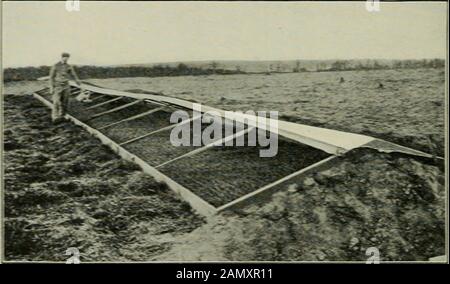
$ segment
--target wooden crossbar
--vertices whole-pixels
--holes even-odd
[[[49,89],[50,88],[46,87],[40,90],[36,91],[36,93],[40,94],[46,92],[50,91],[49,90]]]
[[[93,102],[101,98],[107,97],[111,95],[101,94],[101,95],[91,99],[92,101]]]
[[[216,213],[215,207],[199,197],[192,192],[169,177],[159,171],[137,156],[123,148],[114,141],[99,131],[82,122],[76,118],[66,113],[65,117],[83,128],[96,137],[104,144],[111,148],[116,153],[126,160],[134,163],[141,167],[144,172],[154,177],[156,181],[163,182],[167,184],[169,188],[187,202],[200,214],[206,217],[210,217]],[[36,93],[32,95],[50,108],[52,108],[52,103],[47,100]]]
[[[165,107],[160,107],[158,108],[149,110],[139,114],[123,119],[106,125],[98,128],[98,130],[102,130],[128,121],[134,120],[139,118],[150,114],[161,110],[165,109]]]
[[[79,95],[77,94],[81,93],[81,89],[77,89],[72,91],[71,89],[71,94],[74,95]]]
[[[174,128],[174,127],[182,125],[186,123],[190,123],[195,118],[191,118],[189,119],[184,121],[177,124],[173,124],[156,130],[152,131],[148,133],[126,141],[118,144],[121,146],[134,142],[149,136],[160,132]]]
[[[124,105],[119,106],[115,108],[102,112],[91,116],[90,119],[93,119],[104,115],[118,111],[136,104],[140,102],[142,102],[142,100],[137,100],[132,102],[131,102]]]
[[[146,102],[157,105],[164,106],[169,106],[169,104],[165,103],[163,103],[152,100],[145,99]]]
[[[125,97],[119,96],[121,97],[117,97],[107,101],[94,105],[87,108],[86,109],[86,110],[90,110],[104,105],[108,104],[112,102],[117,101]]]
[[[312,172],[313,171],[317,171],[322,168],[327,167],[334,163],[340,156],[333,155],[326,158],[307,167],[290,174],[278,180],[264,186],[230,202],[215,209],[219,212],[229,209],[234,209],[241,206],[244,206],[255,201],[257,198],[261,198],[265,194],[271,196],[277,188],[275,187],[280,184],[286,182],[295,177],[298,177]]]
[[[163,163],[159,165],[155,166],[155,168],[158,168],[178,160],[184,158],[200,153],[214,146],[218,146],[230,140],[234,140],[236,138],[246,134],[247,133],[252,130],[256,128],[252,127],[248,128],[218,140],[210,143],[200,148],[194,150],[182,155],[170,160]]]

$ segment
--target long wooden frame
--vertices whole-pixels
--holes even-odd
[[[179,159],[197,154],[212,146],[210,144],[180,156],[154,167],[151,166],[137,156],[127,151],[122,146],[139,140],[150,135],[173,128],[178,125],[189,122],[197,118],[197,117],[186,120],[178,124],[171,125],[158,129],[146,134],[118,144],[97,130],[82,122],[68,114],[65,116],[76,124],[81,126],[89,132],[100,139],[106,145],[122,157],[137,164],[147,173],[153,176],[156,180],[165,182],[172,190],[178,194],[193,207],[196,211],[205,216],[209,216],[225,210],[232,210],[246,205],[259,197],[270,194],[281,184],[288,181],[293,178],[297,178],[326,167],[331,166],[340,155],[347,150],[338,147],[331,151],[341,150],[336,152],[337,155],[333,155],[305,168],[290,174],[278,180],[264,186],[248,194],[216,208],[167,176],[158,171],[157,168]],[[412,154],[419,156],[430,157],[431,155],[412,149],[401,146],[407,154],[409,150],[413,150]],[[52,104],[36,92],[32,95],[51,108]],[[135,99],[142,100],[147,99],[142,96],[136,96]],[[364,146],[375,139],[370,140],[358,147]],[[319,143],[317,148],[322,149],[323,144]],[[117,91],[116,97],[123,92]],[[218,141],[211,143],[215,145]],[[150,100],[155,100],[155,98],[150,98]],[[183,105],[175,104],[184,107]],[[389,143],[395,145],[397,144]]]

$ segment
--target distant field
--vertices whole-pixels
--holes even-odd
[[[208,105],[230,110],[278,110],[281,118],[313,125],[375,136],[427,151],[437,151],[440,155],[444,155],[445,87],[445,69],[412,69],[405,70],[319,72],[259,75],[196,76],[145,78],[94,79],[89,81],[106,87],[123,90],[138,89],[158,91],[170,96],[194,100]],[[339,83],[341,76],[346,82]],[[438,149],[430,150],[430,139],[432,147]],[[383,83],[383,88],[379,88],[379,83]]]

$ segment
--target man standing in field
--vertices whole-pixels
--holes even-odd
[[[52,95],[53,104],[52,115],[52,121],[56,123],[60,121],[64,116],[68,108],[69,98],[71,94],[70,92],[69,77],[73,78],[80,87],[81,83],[73,67],[67,63],[70,56],[68,53],[62,53],[61,61],[52,66],[49,77],[50,85],[50,92]]]

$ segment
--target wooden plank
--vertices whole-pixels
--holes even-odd
[[[145,99],[146,102],[157,105],[164,106],[170,106],[169,104],[165,103],[163,103],[151,100]]]
[[[73,91],[71,89],[71,95],[79,95],[77,94],[81,93],[82,90],[81,89],[77,89]]]
[[[425,153],[424,152],[413,149],[396,144],[384,140],[378,139],[374,139],[374,140],[366,144],[361,146],[363,148],[370,148],[375,149],[381,152],[391,153],[394,152],[407,154],[424,157],[425,158],[436,158],[442,160],[445,158],[436,156],[437,157],[433,157],[433,155]]]
[[[261,123],[258,123],[258,117],[254,115],[239,113],[227,113],[232,115],[231,119],[241,121],[246,120],[248,125],[268,130],[271,125],[278,125],[271,131],[277,133],[281,136],[294,140],[334,155],[339,155],[344,152],[366,145],[370,142],[376,139],[370,136],[335,130],[317,127],[301,124],[274,119],[267,119]],[[138,99],[147,99],[166,103],[183,107],[189,109],[193,109],[194,102],[184,100],[165,96],[159,93],[149,94],[140,94],[114,90],[103,88],[82,84],[83,88],[96,92],[116,96],[125,96]],[[214,111],[221,117],[226,117],[226,112],[223,110],[202,105],[202,113]],[[411,155],[417,155],[417,151],[407,151]],[[73,86],[78,86],[72,81],[69,83]],[[383,151],[383,147],[379,147],[378,150]]]
[[[335,163],[338,156],[333,155],[307,167],[293,173],[276,181],[265,186],[230,202],[217,208],[217,213],[226,210],[231,210],[235,209],[240,208],[253,203],[257,201],[258,198],[260,202],[263,199],[268,199],[278,188],[274,187],[293,178],[311,173],[313,171],[317,171],[329,166]]]
[[[94,102],[101,98],[108,97],[109,97],[109,95],[101,94],[100,96],[96,96],[96,97],[91,99],[92,101],[93,102]]]
[[[166,183],[168,187],[185,201],[189,203],[194,210],[205,217],[210,217],[216,213],[216,208],[196,195],[192,192],[167,176],[157,170],[135,155],[129,152],[111,139],[97,130],[80,121],[74,117],[66,113],[65,118],[82,127],[97,138],[104,144],[111,148],[116,153],[124,159],[134,163],[141,167],[144,172],[154,177],[156,181]],[[34,93],[33,96],[50,108],[52,107],[52,104],[38,94]]]
[[[118,96],[123,96],[123,94],[137,94],[135,93],[127,92],[105,88],[83,83],[81,83],[81,88],[92,91],[96,93],[109,94],[107,95]],[[162,96],[162,93],[158,92],[145,91],[149,93],[144,95],[155,96]],[[72,80],[68,83],[72,86],[79,88],[80,86],[79,86]]]
[[[109,110],[93,115],[89,118],[89,120],[105,115],[111,113],[127,108],[140,102],[142,102],[142,100],[138,100],[131,102]]]
[[[116,101],[123,99],[125,97],[116,97],[112,99],[95,105],[91,106],[87,108],[86,109],[86,110],[90,110],[96,108],[110,103]]]
[[[256,128],[252,127],[251,127],[238,132],[232,135],[230,135],[221,139],[208,144],[200,148],[194,150],[182,155],[165,162],[159,165],[155,166],[155,168],[158,168],[178,160],[184,158],[197,154],[198,154],[214,146],[218,146],[230,140],[234,140],[236,138],[246,134],[247,133],[252,130]]]
[[[53,105],[51,102],[45,99],[40,95],[37,93],[33,93],[33,96],[36,98],[44,104],[51,109],[52,109]]]
[[[102,130],[116,125],[120,124],[124,122],[131,121],[136,119],[150,114],[164,109],[167,107],[159,107],[161,108],[152,109],[136,115],[120,120],[106,125],[98,128],[98,130]]]
[[[280,135],[327,152],[331,154],[338,154],[346,150],[350,150],[357,146],[364,144],[373,139],[372,137],[356,134],[316,127],[304,125],[283,121],[276,120],[278,127],[274,130]],[[193,109],[193,102],[161,95],[131,93],[81,84],[83,88],[100,93],[109,94],[115,96],[125,96],[138,99],[147,99],[162,102],[179,106],[189,109]],[[234,113],[230,119],[236,119],[240,121],[247,120],[250,126],[256,127],[264,129],[268,129],[271,119],[267,119],[264,124],[257,124],[258,116],[239,113]],[[202,112],[217,112],[221,117],[225,117],[225,111],[220,109],[213,108],[202,104]],[[335,140],[339,142],[337,145],[329,140]],[[75,82],[71,82],[72,85],[76,86]]]
[[[191,118],[189,119],[184,121],[177,124],[173,124],[156,130],[152,131],[148,133],[131,139],[126,141],[119,144],[120,145],[122,146],[127,144],[132,143],[139,140],[154,134],[158,133],[162,131],[169,130],[177,126],[180,126],[186,123],[192,122],[191,121],[195,118]]]
[[[42,81],[49,80],[49,76],[45,76],[37,78],[38,81]]]
[[[49,87],[44,87],[44,88],[37,91],[35,92],[37,93],[40,94],[38,93],[44,92],[48,92],[49,91]]]

